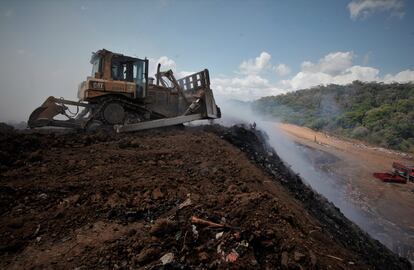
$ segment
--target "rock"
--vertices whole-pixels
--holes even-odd
[[[232,184],[228,187],[227,192],[231,194],[235,194],[240,191],[239,190],[239,189],[236,185]]]
[[[76,164],[76,160],[71,159],[67,161],[67,165],[72,166]]]
[[[156,249],[151,247],[149,248],[144,249],[135,257],[135,261],[138,263],[144,263],[153,259],[159,254],[159,251]]]
[[[78,194],[76,194],[74,195],[63,199],[63,202],[67,204],[75,204],[79,201],[80,195]]]
[[[202,262],[207,262],[209,259],[209,257],[207,253],[205,252],[200,252],[198,255],[199,260]]]
[[[297,262],[301,261],[305,256],[305,255],[299,252],[295,251],[294,254],[294,260]]]
[[[253,266],[257,266],[258,264],[257,260],[254,258],[250,260],[250,264]]]
[[[314,266],[315,266],[317,262],[317,258],[316,256],[312,250],[309,250],[309,254],[311,261],[311,265]]]
[[[79,166],[84,167],[88,165],[88,164],[87,160],[82,160],[79,162]]]
[[[176,224],[172,221],[168,219],[158,219],[155,223],[151,228],[150,230],[150,234],[154,236],[160,236],[173,232],[176,228]]]
[[[140,141],[137,137],[137,139],[134,139],[130,141],[129,146],[132,147],[139,147],[140,145]]]
[[[284,269],[287,269],[288,267],[288,263],[289,259],[288,254],[285,250],[283,253],[282,251],[281,260],[281,264]]]
[[[188,206],[192,204],[192,202],[190,198],[187,198],[185,201],[178,206],[178,209],[181,209]]]
[[[130,143],[128,139],[126,138],[119,140],[118,143],[118,147],[122,149],[125,148],[129,147],[129,143]]]
[[[276,245],[275,244],[273,241],[273,240],[264,240],[260,241],[261,245],[267,248],[270,248]]]
[[[174,254],[172,253],[167,253],[163,255],[160,259],[160,260],[164,266],[165,265],[173,262],[174,258]]]
[[[165,162],[162,160],[158,160],[157,162],[159,166],[161,166],[165,165]]]
[[[134,236],[137,232],[137,230],[136,229],[132,229],[128,231],[127,235],[130,237]]]
[[[201,168],[199,172],[201,176],[208,176],[209,172],[209,169],[207,168]]]
[[[140,145],[140,140],[138,138],[132,139],[130,140],[129,138],[125,138],[118,141],[118,147],[122,149],[126,148],[130,148],[139,147]]]
[[[40,150],[33,152],[29,155],[28,160],[32,162],[40,161],[42,160],[42,156]]]
[[[37,196],[39,200],[40,199],[46,200],[48,197],[48,195],[44,193],[42,193]]]
[[[155,189],[152,192],[152,198],[156,200],[160,199],[164,197],[164,194],[162,193],[160,188],[159,187]]]

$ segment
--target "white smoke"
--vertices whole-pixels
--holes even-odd
[[[314,165],[305,155],[303,148],[294,142],[278,128],[278,122],[274,119],[268,120],[252,111],[248,103],[238,101],[224,100],[218,98],[217,102],[221,108],[222,114],[222,118],[218,122],[225,126],[231,126],[235,124],[245,124],[252,127],[254,122],[257,129],[265,132],[268,136],[268,144],[275,150],[286,166],[290,167],[294,172],[300,175],[305,184],[306,184],[317,193],[321,194],[339,208],[344,215],[374,237],[392,249],[393,241],[390,241],[390,236],[384,233],[382,229],[377,226],[378,217],[371,216],[354,204],[346,197],[345,188],[338,176],[323,171]],[[400,233],[395,231],[394,233]]]

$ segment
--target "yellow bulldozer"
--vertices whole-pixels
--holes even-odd
[[[96,129],[100,127],[112,127],[118,132],[127,132],[180,124],[196,120],[221,118],[220,108],[216,105],[210,85],[209,73],[207,69],[177,80],[174,76],[172,70],[162,71],[159,63],[154,79],[148,76],[149,59],[142,59],[126,56],[103,49],[92,54],[91,61],[93,75],[79,85],[78,94],[79,101],[71,101],[60,98],[50,97],[39,107],[33,111],[28,120],[29,127],[34,128],[50,126],[80,129]]]

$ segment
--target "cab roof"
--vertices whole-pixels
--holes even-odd
[[[110,54],[111,54],[117,58],[123,60],[121,61],[130,62],[134,62],[139,60],[143,60],[143,59],[127,56],[124,55],[119,53],[115,53],[105,49],[102,49],[92,53],[91,62],[92,62],[97,58],[95,57],[104,56]]]

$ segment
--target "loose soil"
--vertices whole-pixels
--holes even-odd
[[[305,186],[299,177],[290,171],[265,143],[265,134],[242,127],[225,128],[217,126],[195,128],[156,130],[127,135],[93,134],[24,134],[2,128],[0,138],[0,268],[5,269],[142,269],[234,269],[410,269],[409,261],[397,257],[377,241],[373,240],[347,219],[331,204]],[[214,227],[192,222],[192,216],[221,225]]]

